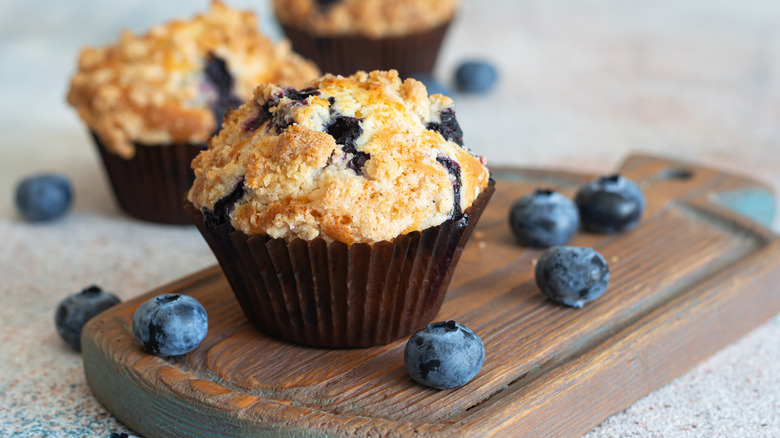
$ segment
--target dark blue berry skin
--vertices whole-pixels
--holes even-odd
[[[457,69],[455,75],[456,88],[460,91],[470,93],[483,93],[488,91],[494,87],[498,78],[498,74],[496,69],[491,63],[483,61],[469,61],[461,64]]]
[[[509,218],[510,226],[520,245],[542,248],[566,244],[572,237],[579,227],[579,212],[574,202],[559,193],[549,190],[538,189],[533,193],[523,196],[516,201],[511,208]]]
[[[97,286],[92,286],[76,294],[70,295],[60,302],[55,313],[55,324],[57,331],[67,344],[77,351],[81,351],[81,335],[83,327],[91,318],[112,306],[119,303],[120,299],[114,295],[103,291]]]
[[[233,94],[233,88],[234,80],[224,59],[210,54],[206,60],[206,64],[204,68],[204,73],[208,81],[216,88],[218,96],[211,108],[215,118],[216,126],[215,133],[221,129],[225,114],[230,110],[238,107],[243,102]]]
[[[630,230],[636,226],[645,208],[645,198],[642,192],[634,182],[619,175],[612,175],[599,178],[582,187],[576,195],[575,200],[579,210],[582,228],[587,231],[601,233],[610,233]]]
[[[437,80],[431,75],[427,73],[414,73],[409,76],[415,79],[424,84],[426,88],[429,95],[436,94],[441,94],[447,96],[452,96],[453,94],[451,90],[445,85],[441,82]]]
[[[463,215],[461,204],[461,191],[462,187],[461,168],[460,164],[445,155],[439,155],[437,158],[437,162],[444,166],[453,179],[453,208],[449,219],[456,220],[460,219]]]
[[[597,299],[606,291],[609,283],[609,268],[604,258],[592,248],[564,246],[555,246],[545,251],[538,260],[535,269],[535,281],[544,294],[554,301],[558,303],[573,307],[580,308],[587,302]]]
[[[205,339],[208,329],[208,319],[205,309],[196,299],[189,296],[177,294],[163,294],[141,304],[133,314],[133,333],[136,339],[143,347],[145,351],[158,356],[174,356],[184,354],[194,349]]]
[[[243,198],[246,192],[246,188],[244,184],[244,178],[242,177],[237,183],[235,187],[225,196],[217,201],[214,206],[213,210],[204,209],[203,213],[205,219],[203,223],[210,227],[215,227],[229,222],[230,220],[229,215],[235,206],[235,204]]]
[[[332,123],[326,127],[326,132],[333,137],[337,144],[342,145],[343,152],[352,154],[353,158],[346,165],[359,175],[363,175],[363,168],[366,162],[370,158],[370,154],[357,150],[355,142],[364,131],[360,125],[362,120],[354,117],[348,117],[339,115],[335,115]]]
[[[72,198],[72,192],[69,180],[65,176],[54,174],[41,174],[28,177],[22,180],[16,188],[15,199],[16,204],[22,216],[29,221],[47,221],[61,217],[70,206]]]
[[[431,122],[426,125],[426,129],[435,131],[441,134],[444,139],[448,141],[451,141],[463,147],[463,133],[457,120],[454,110],[451,108],[445,108],[440,114],[440,122]]]
[[[453,389],[464,385],[472,379],[479,371],[483,365],[485,354],[484,346],[481,340],[472,330],[454,321],[430,323],[423,329],[415,333],[406,344],[404,352],[404,362],[406,370],[413,379],[423,385],[438,389]]]

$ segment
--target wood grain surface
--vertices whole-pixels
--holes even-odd
[[[468,384],[460,389],[440,391],[418,385],[405,374],[402,355],[405,340],[367,349],[337,350],[303,347],[264,336],[248,324],[218,267],[203,270],[104,312],[87,324],[81,340],[86,377],[95,396],[126,425],[147,437],[232,436],[577,436],[679,375],[780,311],[780,240],[763,225],[775,199],[769,189],[760,183],[714,170],[646,156],[632,156],[618,170],[641,185],[649,205],[639,226],[629,233],[609,235],[578,233],[570,244],[596,248],[609,263],[612,281],[605,295],[581,309],[562,307],[544,298],[533,281],[533,264],[542,251],[517,246],[508,226],[508,211],[514,199],[539,187],[553,188],[572,197],[579,186],[595,176],[538,170],[494,169],[496,192],[464,252],[437,320],[453,319],[473,329],[485,342],[486,356],[482,371]],[[195,296],[208,311],[210,326],[206,340],[188,355],[166,359],[145,354],[132,337],[132,313],[141,302],[168,291]]]

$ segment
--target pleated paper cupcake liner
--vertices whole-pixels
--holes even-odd
[[[440,48],[450,24],[449,22],[429,30],[413,34],[393,37],[375,38],[360,36],[319,37],[293,26],[281,25],[295,51],[316,63],[323,72],[349,76],[360,70],[367,71],[396,69],[403,79],[414,73],[424,73],[431,74],[435,66]]]
[[[93,133],[94,140],[103,162],[115,196],[122,210],[135,218],[147,221],[167,224],[192,225],[192,218],[181,205],[194,181],[194,174],[191,168],[192,161],[206,145],[178,144],[148,146],[144,145],[136,145],[136,155],[130,159],[125,159],[108,151],[97,136]]]
[[[275,239],[260,235],[250,237],[226,224],[213,226],[205,224],[203,213],[186,201],[185,206],[214,253],[244,313],[250,322],[266,334],[304,345],[337,348],[355,348],[385,344],[412,334],[432,321],[442,304],[450,281],[462,251],[494,191],[493,180],[458,220],[449,220],[438,226],[371,245],[363,243],[349,245],[339,242],[327,242],[320,237],[311,241]]]

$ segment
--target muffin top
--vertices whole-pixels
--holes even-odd
[[[306,30],[312,34],[324,36],[361,35],[374,38],[404,35],[426,30],[445,23],[453,17],[459,0],[273,0],[275,15],[283,24]]]
[[[298,86],[318,77],[319,73],[315,65],[292,53],[286,41],[276,45],[259,33],[256,18],[251,12],[236,11],[215,0],[209,11],[188,21],[176,20],[154,27],[145,34],[139,35],[123,32],[118,43],[104,48],[85,48],[80,54],[78,70],[72,78],[67,98],[68,103],[75,107],[83,120],[99,137],[108,150],[125,158],[131,158],[135,152],[134,143],[149,145],[177,143],[202,143],[216,132],[226,110],[250,99],[255,84],[269,82]]]
[[[258,86],[252,100],[227,114],[221,131],[193,161],[195,181],[187,197],[194,206],[203,211],[207,225],[227,223],[249,235],[263,234],[275,238],[311,240],[320,236],[327,241],[373,243],[438,225],[449,219],[458,219],[487,185],[489,177],[484,158],[471,155],[462,145],[462,133],[455,116],[452,99],[441,95],[428,96],[425,86],[412,78],[401,81],[397,71],[357,72],[349,77],[326,75],[299,90],[269,84]]]

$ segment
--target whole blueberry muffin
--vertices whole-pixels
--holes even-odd
[[[253,99],[227,114],[222,130],[193,162],[196,178],[188,197],[194,220],[214,251],[247,317],[265,332],[304,344],[335,347],[355,347],[387,343],[420,329],[436,315],[460,253],[494,189],[483,158],[472,155],[465,147],[450,97],[427,94],[424,85],[412,79],[402,81],[396,71],[359,72],[349,77],[326,75],[301,89],[267,84],[257,87]]]
[[[189,217],[180,207],[193,178],[189,163],[205,145],[206,140],[219,130],[224,113],[250,98],[257,83],[271,82],[296,86],[320,76],[316,66],[291,51],[287,42],[274,44],[259,32],[256,18],[252,13],[234,10],[215,0],[208,11],[189,20],[176,20],[156,26],[140,36],[125,31],[117,43],[105,47],[84,49],[79,56],[78,68],[71,81],[67,99],[91,131],[102,157],[121,207],[135,217],[158,222],[189,223]]]
[[[442,41],[458,7],[458,0],[273,0],[275,14],[296,51],[315,61],[323,71],[335,74],[350,74],[358,70],[395,69],[404,77],[414,73],[429,73],[433,70]]]

